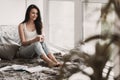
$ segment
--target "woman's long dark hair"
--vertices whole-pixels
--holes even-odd
[[[31,9],[35,8],[35,10],[36,8],[38,12],[37,16],[38,15],[37,19],[34,21],[36,30],[37,32],[37,34],[42,34],[42,24],[40,11],[38,7],[36,5],[32,4],[27,8],[27,10],[25,16],[25,18],[23,22],[21,23],[23,23],[27,22],[30,18],[30,13]]]

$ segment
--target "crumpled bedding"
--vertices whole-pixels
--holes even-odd
[[[4,71],[0,71],[0,80],[56,80],[57,75],[59,75],[59,73],[60,67],[57,67],[49,68],[47,64],[43,60],[38,58],[30,59],[22,59],[18,58],[20,59],[13,59],[12,61],[8,60],[1,60],[0,63],[0,69],[4,67],[9,66],[6,68],[10,68],[10,66],[11,66],[16,69],[16,70],[11,70]],[[23,70],[17,70],[18,69],[18,66],[17,69],[16,68],[15,65],[20,66],[18,65],[22,65],[22,67],[26,67],[26,65],[28,69],[29,67],[29,69],[37,67],[38,69],[38,67],[43,69],[44,70],[39,69],[39,71],[33,72],[31,73],[27,71]],[[62,58],[61,54],[60,53],[56,53],[55,56],[59,61],[63,61]]]

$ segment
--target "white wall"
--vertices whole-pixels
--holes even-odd
[[[19,23],[23,20],[24,16],[25,8],[25,0],[0,0],[0,25],[18,25],[18,23]]]
[[[42,5],[43,7],[42,3],[43,5],[43,0],[0,0],[0,25],[17,25],[24,20],[26,8],[29,4],[35,4],[40,8],[41,12],[42,15],[43,11],[43,9]]]

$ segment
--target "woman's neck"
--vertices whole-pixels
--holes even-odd
[[[34,21],[32,20],[30,20],[26,23],[29,24],[34,25]]]

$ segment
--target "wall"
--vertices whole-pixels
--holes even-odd
[[[22,21],[24,17],[25,7],[25,0],[0,0],[0,25],[9,25],[13,24],[16,25]]]
[[[43,13],[43,9],[42,5],[43,7],[42,3],[43,5],[43,0],[0,0],[0,25],[17,25],[24,20],[25,14],[26,9],[29,4],[36,4],[41,10],[41,14]]]

